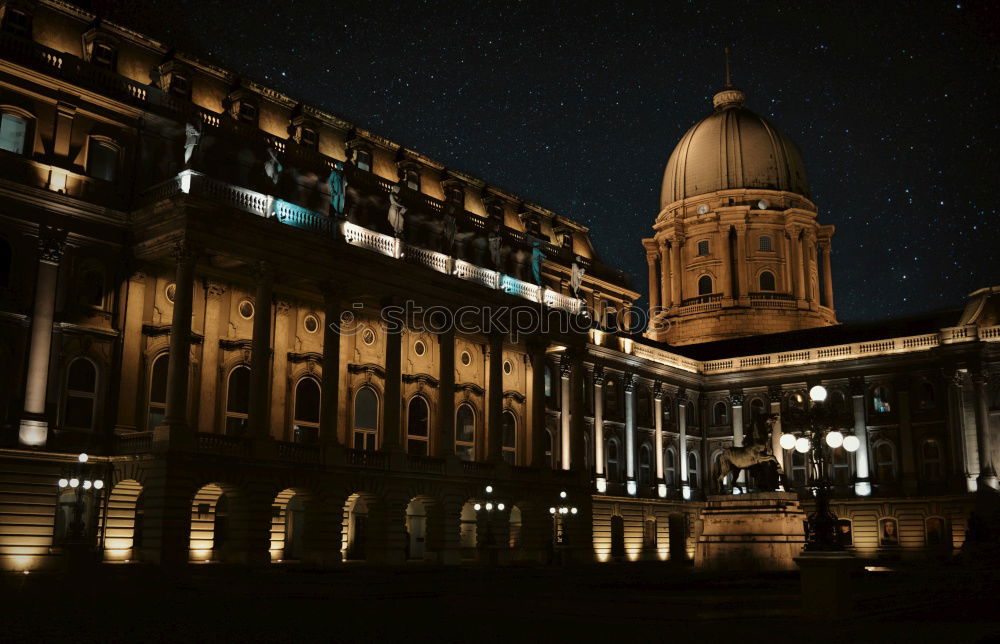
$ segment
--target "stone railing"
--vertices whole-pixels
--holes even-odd
[[[475,461],[462,461],[462,465],[463,471],[467,474],[482,476],[492,475],[495,470],[495,465],[491,463]]]
[[[407,456],[407,463],[409,471],[430,473],[437,474],[445,474],[445,459],[409,454]]]
[[[308,463],[319,463],[321,459],[321,449],[319,445],[281,441],[277,441],[277,454],[280,459]]]
[[[383,470],[387,469],[388,461],[384,452],[348,448],[344,450],[345,459],[345,463],[350,466],[359,467],[369,469],[376,469]]]
[[[133,433],[116,435],[114,439],[114,448],[116,453],[121,454],[133,454],[151,451],[153,432],[135,432]]]
[[[222,434],[199,432],[197,435],[197,442],[196,444],[198,451],[209,452],[234,456],[245,456],[249,455],[249,445],[247,441],[240,437],[229,436]]]

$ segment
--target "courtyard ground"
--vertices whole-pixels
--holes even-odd
[[[216,565],[191,566],[175,574],[144,566],[106,566],[80,577],[41,573],[3,575],[0,581],[0,641],[151,642],[271,641],[280,642],[495,642],[687,641],[852,642],[965,642],[1000,641],[1000,611],[998,571],[941,565],[920,565],[889,572],[869,572],[855,579],[855,616],[835,621],[809,622],[799,619],[798,574],[702,574],[685,567],[645,564],[602,565],[576,567],[448,568],[417,566],[382,568],[347,565],[329,571],[290,566],[248,569]]]

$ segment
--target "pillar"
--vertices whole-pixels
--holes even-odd
[[[272,437],[282,440],[295,441],[294,426],[289,426],[285,419],[294,414],[294,384],[289,381],[288,355],[290,347],[295,337],[297,320],[294,316],[291,305],[288,301],[278,298],[274,304],[273,356],[271,369],[272,379],[270,390],[271,402],[269,425]]]
[[[324,284],[322,288],[324,300],[324,319],[320,424],[320,441],[326,446],[333,446],[339,444],[339,430],[338,425],[339,403],[340,355],[341,291],[329,284]]]
[[[635,423],[636,411],[635,388],[635,375],[627,372],[624,379],[625,401],[625,416],[626,420],[625,439],[627,491],[629,495],[635,495],[637,491],[637,485],[635,473],[636,445],[636,428]]]
[[[743,411],[744,395],[742,391],[738,390],[734,390],[730,392],[729,399],[731,405],[732,415],[732,423],[733,443],[734,447],[743,447]],[[738,484],[745,484],[746,478],[746,474],[745,470],[741,470],[737,480],[734,484],[734,488]],[[744,291],[741,286],[741,293]]]
[[[976,480],[979,487],[986,486],[994,489],[998,489],[998,478],[992,460],[992,449],[989,423],[988,400],[986,388],[988,377],[986,373],[980,370],[973,373],[972,378],[975,404],[976,433],[979,461],[979,473]]]
[[[570,384],[571,391],[569,408],[570,422],[570,467],[580,471],[585,463],[584,448],[585,444],[584,440],[585,428],[584,421],[583,374],[582,351],[574,348],[570,354],[571,361]]]
[[[390,450],[399,449],[401,437],[401,345],[403,330],[389,325],[386,330],[385,381],[381,446],[383,450]],[[393,300],[388,297],[383,303],[384,306],[393,306]]]
[[[900,379],[895,382],[897,396],[900,446],[902,471],[902,490],[905,495],[911,496],[917,494],[917,477],[911,416],[909,385],[908,381]]]
[[[250,435],[257,440],[269,436],[269,413],[271,398],[270,386],[271,380],[271,345],[272,305],[274,274],[273,269],[267,262],[260,262],[257,268],[252,337],[250,395],[250,402],[248,424]]]
[[[871,484],[869,462],[869,445],[867,433],[865,395],[865,384],[864,379],[859,377],[850,380],[853,407],[854,425],[854,432],[860,443],[859,449],[855,453],[855,493],[859,496],[870,496],[872,489]]]
[[[965,374],[963,370],[957,369],[944,373],[947,386],[947,416],[950,454],[951,454],[950,478],[954,480],[955,491],[970,492],[975,490],[975,479],[971,475],[967,466],[966,456],[967,452],[966,439],[967,430],[965,420],[964,380]]]
[[[176,243],[174,254],[176,261],[175,284],[175,294],[171,325],[169,349],[165,416],[161,425],[154,429],[153,442],[174,446],[182,444],[190,437],[187,415],[187,399],[189,384],[189,373],[194,274],[196,255],[192,245],[186,241]]]
[[[487,393],[488,430],[487,434],[488,439],[487,461],[498,463],[502,461],[502,422],[503,400],[503,352],[504,334],[495,331],[489,335],[489,355]]]
[[[119,390],[117,418],[115,428],[116,434],[136,431],[137,407],[139,392],[139,383],[143,382],[141,345],[143,341],[142,331],[145,297],[145,282],[148,276],[142,270],[131,273],[127,283],[122,340],[121,371],[118,386]]]
[[[654,443],[655,473],[658,497],[664,498],[667,492],[665,482],[663,456],[663,430],[662,426],[663,414],[663,401],[664,393],[661,384],[657,382],[654,386]]]
[[[545,378],[545,365],[546,343],[542,341],[529,342],[528,347],[531,365],[531,382],[529,407],[531,435],[531,457],[530,461],[533,467],[540,468],[550,467],[550,463],[546,461],[545,450],[546,443],[545,410],[546,405],[544,384]]]
[[[733,298],[732,277],[732,258],[729,229],[728,226],[720,230],[720,240],[722,264],[720,275],[720,279],[722,288],[722,295],[725,300],[729,300]]]
[[[770,440],[771,451],[781,465],[782,472],[787,471],[787,465],[785,462],[785,451],[780,444],[780,438],[782,433],[781,422],[781,412],[782,390],[781,386],[769,386],[769,406],[770,414],[779,416],[773,425]]]
[[[560,469],[569,470],[571,465],[571,420],[570,416],[571,398],[571,384],[570,379],[572,366],[568,352],[563,354],[560,364]]]
[[[813,299],[811,273],[811,264],[809,250],[808,252],[809,241],[805,231],[803,230],[799,242],[799,261],[801,289],[805,300],[811,302]]]
[[[603,388],[605,377],[604,368],[597,366],[594,370],[593,376],[594,426],[595,461],[595,475],[597,492],[606,492],[606,483],[603,428],[604,422],[604,407]]]
[[[742,300],[746,300],[749,296],[749,275],[748,264],[746,256],[746,234],[747,226],[744,224],[739,224],[734,227],[736,232],[736,263],[738,279],[738,297]]]
[[[821,242],[822,257],[823,265],[823,282],[825,306],[830,309],[834,309],[833,290],[831,267],[831,241],[828,239]]]
[[[656,252],[647,248],[646,256],[648,271],[648,281],[649,289],[650,311],[651,315],[655,314],[656,309],[660,308],[660,286],[657,273],[657,265],[656,267],[657,256]]]
[[[438,335],[439,347],[439,386],[440,394],[438,402],[438,416],[439,420],[436,453],[440,457],[444,457],[454,453],[455,401],[454,397],[455,377],[455,342],[454,329],[449,325]]]
[[[672,295],[672,304],[675,309],[681,306],[683,299],[683,292],[682,285],[683,279],[681,261],[681,256],[684,239],[681,235],[676,235],[672,243],[671,253],[672,265],[672,277],[671,281]]]
[[[202,358],[201,362],[198,430],[202,432],[216,432],[217,396],[219,392],[219,378],[218,374],[219,358],[219,342],[222,326],[228,324],[228,320],[222,315],[222,298],[226,290],[221,283],[205,280],[205,300],[204,337],[202,345]]]
[[[802,276],[802,258],[800,232],[799,228],[790,228],[788,231],[790,239],[790,251],[792,279],[794,286],[794,293],[797,300],[805,300],[804,282]]]
[[[45,446],[47,439],[48,427],[45,418],[46,397],[59,266],[65,243],[65,232],[42,227],[39,234],[39,261],[37,271],[34,306],[32,315],[23,413],[19,428],[19,443],[28,446]]]
[[[678,453],[680,478],[679,482],[682,495],[682,498],[686,500],[690,499],[690,492],[689,477],[687,457],[687,433],[686,429],[687,425],[686,413],[686,409],[678,412]],[[679,395],[678,405],[681,399]]]
[[[671,283],[670,252],[669,243],[662,239],[659,244],[660,264],[660,298],[661,306],[666,309],[671,308],[671,294],[672,290]]]

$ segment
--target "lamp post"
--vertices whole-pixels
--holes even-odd
[[[505,503],[497,500],[493,497],[494,487],[491,485],[486,485],[484,489],[484,500],[480,502],[476,502],[473,507],[479,517],[485,517],[486,532],[479,546],[487,550],[488,560],[491,565],[496,565],[498,562],[498,545],[493,530],[492,522],[493,512],[503,512],[506,507]]]
[[[566,491],[560,491],[559,496],[559,500],[556,505],[550,506],[549,512],[553,520],[553,544],[560,563],[565,563],[564,551],[569,545],[568,539],[566,534],[565,525],[566,519],[576,516],[579,511],[577,507],[569,504],[568,495]]]
[[[811,471],[815,473],[811,484],[816,500],[815,511],[807,517],[805,551],[839,551],[844,549],[839,532],[837,518],[830,508],[831,484],[827,476],[827,449],[836,449],[842,447],[849,452],[855,452],[860,446],[860,440],[854,435],[846,435],[839,429],[850,425],[838,410],[831,408],[826,401],[828,392],[822,385],[816,385],[809,390],[810,403],[808,410],[793,410],[786,414],[784,427],[792,429],[779,437],[782,449],[795,451],[808,456]]]
[[[94,501],[90,508],[101,508],[105,487],[105,483],[102,472],[104,468],[102,464],[92,463],[87,453],[81,453],[73,464],[64,467],[61,475],[57,482],[60,493],[68,489],[73,491],[72,514],[67,527],[64,541],[66,548],[74,554],[84,554],[93,544],[88,541],[87,526],[85,515],[87,511],[87,498],[91,497]]]

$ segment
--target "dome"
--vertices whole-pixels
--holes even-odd
[[[798,148],[791,139],[777,130],[765,119],[745,107],[745,95],[741,91],[729,88],[715,95],[713,102],[715,111],[690,128],[673,151],[666,166],[661,193],[661,209],[675,201],[721,190],[746,188],[788,191],[809,198],[809,190],[804,166]]]

